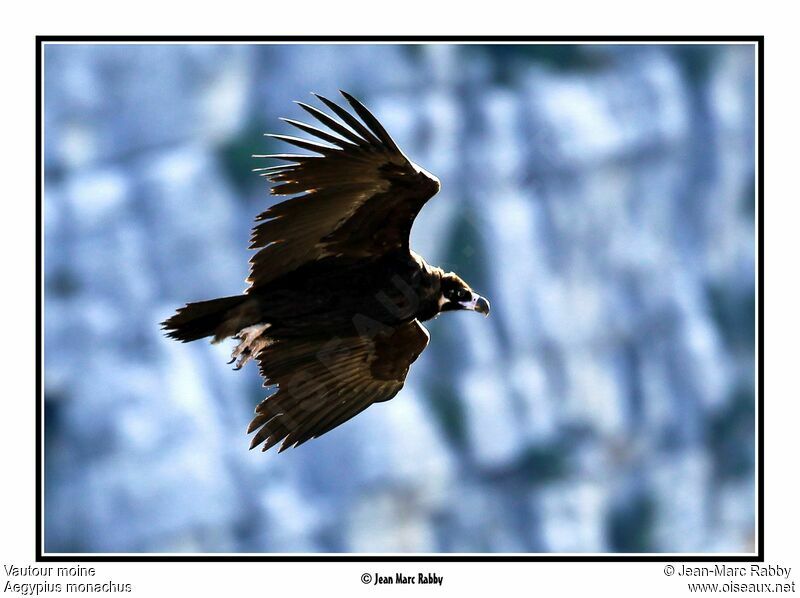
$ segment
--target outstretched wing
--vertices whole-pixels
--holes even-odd
[[[282,440],[280,451],[322,435],[353,417],[374,403],[389,400],[402,388],[410,366],[427,346],[429,337],[427,331],[416,319],[398,327],[386,330],[372,337],[362,336],[318,339],[298,338],[276,339],[258,355],[266,386],[277,385],[279,390],[258,405],[255,416],[248,429],[248,434],[257,431],[251,442],[251,449],[264,442],[264,452]]]
[[[297,103],[333,133],[327,132],[311,125],[289,119],[282,119],[325,143],[283,135],[269,135],[319,155],[295,155],[277,154],[258,157],[286,160],[289,164],[258,169],[273,183],[272,194],[297,196],[271,207],[257,217],[250,248],[259,250],[251,260],[251,272],[248,280],[253,288],[262,285],[309,262],[331,256],[371,260],[393,251],[408,251],[410,229],[420,208],[439,190],[439,180],[408,160],[375,117],[356,99],[342,91],[343,95],[360,119],[330,100],[317,96],[341,121],[307,104]]]

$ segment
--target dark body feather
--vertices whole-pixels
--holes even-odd
[[[373,260],[325,258],[306,265],[263,286],[252,289],[247,294],[258,302],[259,310],[271,324],[271,334],[294,336],[320,332],[341,334],[360,333],[359,321],[372,321],[379,324],[396,325],[415,319],[426,320],[438,313],[437,305],[442,272],[416,260],[392,254]]]
[[[290,164],[259,169],[273,184],[272,194],[295,196],[273,206],[257,217],[250,248],[258,250],[251,260],[250,286],[244,295],[189,304],[163,323],[169,336],[185,342],[212,335],[216,341],[232,336],[240,341],[232,355],[239,367],[255,356],[267,386],[277,386],[277,391],[259,405],[249,431],[255,432],[252,447],[263,443],[264,451],[282,440],[281,450],[325,433],[374,403],[390,399],[400,391],[410,367],[428,343],[428,333],[419,323],[451,309],[470,309],[488,314],[488,304],[455,275],[430,266],[409,248],[410,229],[419,210],[439,189],[439,180],[408,160],[372,114],[355,99],[342,93],[360,119],[324,97],[321,101],[342,121],[303,103],[299,105],[333,132],[288,119],[288,123],[326,143],[280,135],[273,136],[320,155],[266,155]]]

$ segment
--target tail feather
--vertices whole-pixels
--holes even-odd
[[[167,331],[167,336],[183,342],[188,342],[209,336],[214,335],[216,341],[236,333],[234,322],[240,320],[238,308],[246,302],[248,297],[244,295],[241,295],[191,303],[177,310],[176,314],[162,323],[162,329]]]

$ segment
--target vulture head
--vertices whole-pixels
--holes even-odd
[[[488,317],[490,310],[490,304],[485,298],[474,292],[468,284],[456,274],[452,272],[448,272],[443,275],[441,281],[439,305],[439,312],[458,310],[466,310],[475,311]]]

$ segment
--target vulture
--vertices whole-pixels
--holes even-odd
[[[290,197],[257,215],[250,248],[256,250],[250,261],[249,288],[241,295],[189,303],[161,324],[167,335],[184,343],[211,336],[213,344],[231,336],[237,341],[230,360],[237,370],[253,358],[258,362],[265,386],[274,391],[257,406],[247,434],[254,433],[250,448],[262,445],[264,452],[280,442],[279,452],[325,434],[374,404],[394,398],[403,386],[410,367],[429,343],[429,335],[422,323],[446,311],[471,310],[488,316],[491,304],[457,275],[430,265],[409,247],[410,230],[418,212],[440,190],[440,180],[410,160],[371,112],[353,96],[341,90],[350,110],[320,95],[314,94],[331,113],[298,101],[298,105],[319,123],[313,125],[290,119],[281,119],[315,139],[276,134],[269,136],[313,153],[262,155],[253,157],[280,160],[281,164],[256,169],[272,183],[271,194]]]

